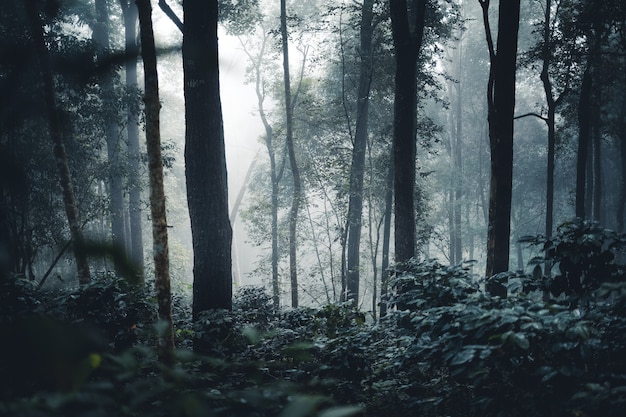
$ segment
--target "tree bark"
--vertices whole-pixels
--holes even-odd
[[[394,196],[395,232],[394,237],[396,262],[403,262],[408,260],[416,254],[416,229],[414,196],[415,192],[416,156],[417,73],[417,61],[421,48],[424,29],[426,0],[416,0],[415,10],[409,13],[407,0],[390,0],[390,7],[396,66],[395,77],[394,115],[393,130]]]
[[[385,196],[385,208],[383,230],[382,263],[380,298],[381,299],[380,310],[380,316],[381,318],[385,316],[387,312],[388,290],[389,264],[391,225],[391,220],[393,209],[393,185],[394,179],[393,164],[390,162],[387,180],[387,188]]]
[[[161,151],[160,126],[160,118],[159,114],[161,105],[159,98],[156,49],[154,39],[151,15],[152,11],[150,0],[137,0],[144,71],[145,97],[146,137],[150,183],[150,203],[152,222],[153,248],[156,287],[159,319],[165,324],[165,330],[159,336],[159,352],[160,360],[166,365],[171,367],[174,363],[174,337],[172,319],[172,310],[171,287],[169,269],[169,256],[166,211],[166,201],[163,180],[163,167]]]
[[[293,112],[290,81],[288,37],[286,7],[286,0],[281,0],[281,32],[283,59],[284,85],[287,137],[286,141],[293,181],[293,193],[289,219],[289,259],[291,291],[291,303],[293,308],[298,307],[299,302],[298,295],[297,258],[297,225],[298,213],[301,197],[301,182],[298,164],[296,160],[293,133]]]
[[[491,157],[491,175],[487,248],[486,276],[489,277],[509,270],[511,208],[513,161],[513,140],[516,62],[520,9],[520,0],[500,2],[499,10],[497,48],[494,49],[488,19],[489,0],[480,0],[490,54],[490,70],[488,88],[488,114]],[[491,281],[488,289],[491,295],[505,297],[507,292],[504,285]]]
[[[185,154],[187,195],[191,223],[194,258],[193,309],[193,320],[197,320],[201,312],[213,309],[232,309],[232,262],[231,257],[232,231],[229,219],[227,179],[223,125],[219,85],[218,50],[217,32],[218,0],[185,0],[183,4],[184,14],[183,59],[186,130]]]
[[[57,106],[54,88],[54,78],[51,60],[44,38],[43,23],[38,9],[36,0],[26,0],[25,5],[28,16],[33,45],[39,63],[43,86],[43,93],[46,106],[49,133],[53,144],[53,151],[63,196],[64,206],[73,243],[76,263],[78,280],[80,284],[90,283],[91,277],[88,260],[85,251],[84,239],[81,227],[79,212],[74,193],[68,157],[66,152],[63,138],[64,134],[64,129]]]
[[[140,178],[141,160],[138,123],[137,115],[129,108],[127,122],[128,155],[130,168],[129,177],[129,206],[130,226],[129,230],[130,240],[129,248],[131,260],[140,272],[139,283],[142,284],[145,280],[144,275],[143,240],[141,198],[141,182]],[[125,32],[125,49],[126,53],[125,70],[126,87],[132,90],[137,87],[137,57],[139,52],[136,40],[136,27],[138,19],[136,4],[130,0],[120,0],[123,13]]]
[[[366,149],[368,133],[369,99],[371,80],[371,54],[373,27],[373,8],[374,0],[364,0],[362,7],[362,15],[360,29],[360,65],[355,136],[353,147],[350,175],[350,184],[348,208],[348,222],[346,294],[345,299],[354,307],[358,306],[360,278],[360,248],[362,221],[363,199],[363,189]]]

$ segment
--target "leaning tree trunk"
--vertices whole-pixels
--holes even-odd
[[[297,252],[297,223],[298,213],[301,197],[301,182],[298,165],[296,160],[293,133],[293,113],[290,80],[288,38],[286,8],[286,0],[281,0],[281,32],[283,59],[284,81],[285,107],[286,113],[287,147],[293,180],[293,191],[292,204],[289,219],[289,257],[292,307],[298,307],[298,291],[297,264],[296,260]]]
[[[520,8],[520,0],[500,2],[499,7],[497,51],[494,47],[488,18],[489,0],[480,0],[490,56],[490,68],[488,88],[488,115],[491,158],[491,174],[486,273],[487,278],[508,270],[509,266],[513,157],[513,132],[514,120],[516,63]],[[488,284],[491,295],[505,297],[507,293],[505,285],[492,281]]]
[[[372,66],[371,60],[373,8],[374,0],[364,0],[362,7],[362,15],[360,29],[360,65],[355,136],[352,155],[348,211],[347,215],[348,219],[347,262],[346,287],[347,293],[344,298],[354,307],[358,306],[360,278],[360,248],[362,221],[363,197],[363,189],[366,149],[368,133],[369,100]]]
[[[186,129],[185,153],[187,196],[191,225],[194,256],[193,319],[197,320],[202,312],[213,309],[232,309],[232,230],[229,218],[227,177],[223,125],[219,85],[217,27],[218,17],[218,0],[185,0],[183,4],[184,13],[183,42],[183,61]]]
[[[168,366],[174,365],[174,338],[172,320],[172,310],[171,289],[169,269],[169,256],[166,211],[166,200],[164,191],[160,133],[160,121],[159,114],[161,105],[159,100],[157,62],[151,15],[152,11],[150,0],[137,0],[144,71],[145,95],[146,138],[150,184],[150,205],[152,221],[153,251],[159,319],[166,323],[165,330],[159,337],[159,353],[161,361]]]
[[[414,256],[416,252],[415,194],[416,154],[417,73],[417,60],[422,44],[425,20],[426,0],[417,0],[416,8],[411,15],[415,19],[411,22],[406,0],[390,0],[390,5],[393,39],[396,64],[395,79],[393,138],[394,192],[395,233],[394,237],[396,262],[405,262]]]
[[[25,4],[35,53],[39,62],[43,85],[43,93],[46,106],[49,131],[53,145],[53,151],[63,195],[63,201],[74,248],[78,279],[80,285],[90,282],[91,278],[88,260],[85,252],[84,241],[79,213],[73,189],[69,163],[63,139],[63,127],[59,116],[54,89],[54,78],[50,56],[44,40],[43,22],[38,9],[36,0],[26,0]]]

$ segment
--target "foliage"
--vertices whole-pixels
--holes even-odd
[[[390,296],[390,302],[399,308],[413,310],[447,306],[460,302],[470,295],[475,294],[479,291],[478,284],[468,273],[470,262],[455,266],[443,266],[436,260],[428,260],[420,262],[412,259],[405,263],[397,265],[390,283],[394,291]]]
[[[624,281],[626,271],[623,266],[615,262],[617,255],[626,249],[626,235],[602,228],[597,223],[576,219],[560,225],[555,236],[549,239],[544,236],[525,237],[520,240],[541,247],[544,254],[544,258],[537,258],[532,261],[536,263],[548,261],[553,265],[553,269],[543,284],[544,289],[549,291],[554,297],[565,296],[574,304],[582,298],[587,298],[604,283],[612,283]]]
[[[626,282],[605,282],[589,293],[595,301],[584,308],[543,302],[540,292],[513,291],[508,299],[487,298],[466,266],[444,266],[432,260],[412,261],[396,266],[388,315],[377,323],[367,322],[361,311],[334,303],[317,309],[306,308],[275,310],[266,289],[246,286],[236,293],[232,311],[218,310],[206,313],[194,327],[190,322],[189,299],[175,297],[174,319],[179,335],[176,367],[164,369],[157,359],[156,350],[148,346],[152,315],[143,316],[144,337],[135,338],[133,346],[123,349],[110,342],[129,325],[126,321],[133,311],[125,281],[105,276],[88,286],[69,292],[37,293],[26,281],[3,282],[13,306],[2,310],[2,332],[11,336],[0,365],[0,415],[51,416],[63,415],[208,416],[262,416],[355,415],[361,407],[336,408],[336,404],[361,404],[369,417],[395,414],[469,416],[529,415],[548,416],[597,415],[620,416],[626,411],[626,370],[622,359],[626,349]],[[192,353],[188,347],[199,340],[207,344],[206,356]],[[513,275],[509,281],[532,281],[532,276]],[[6,375],[22,375],[19,380]]]

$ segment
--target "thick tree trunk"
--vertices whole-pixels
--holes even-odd
[[[193,319],[197,320],[201,312],[213,309],[232,309],[232,263],[231,256],[232,230],[229,220],[227,178],[222,114],[219,89],[218,48],[217,34],[218,0],[184,0],[184,14],[183,59],[186,127],[185,161],[188,204],[191,222],[194,256]]]
[[[35,0],[26,0],[25,3],[34,49],[39,62],[43,85],[43,92],[46,105],[48,123],[48,127],[53,146],[53,151],[63,195],[63,201],[74,248],[78,280],[80,284],[90,283],[91,278],[88,260],[85,252],[84,241],[79,213],[73,189],[69,163],[65,148],[63,137],[63,126],[59,116],[54,89],[54,79],[50,55],[45,43],[42,19]]]
[[[151,14],[152,10],[150,0],[137,0],[144,71],[145,95],[146,138],[150,184],[150,203],[152,222],[153,248],[156,287],[159,319],[166,323],[165,330],[159,336],[159,350],[160,360],[168,366],[172,366],[174,362],[174,337],[172,319],[172,308],[171,289],[169,269],[169,256],[166,211],[166,201],[163,180],[163,167],[161,151],[160,126],[160,118],[159,114],[161,105],[159,98],[156,50],[154,40]]]
[[[371,53],[373,28],[372,24],[374,0],[364,0],[362,7],[362,14],[360,30],[360,69],[357,102],[357,108],[355,138],[353,146],[352,159],[350,175],[350,185],[348,209],[347,272],[346,281],[347,293],[345,297],[354,307],[358,306],[360,278],[360,248],[362,221],[364,172],[365,168],[365,158],[368,133],[369,99],[371,79]]]
[[[486,276],[488,277],[509,270],[511,208],[513,161],[513,131],[514,119],[516,62],[520,7],[520,0],[500,2],[499,9],[497,49],[493,48],[488,21],[488,9],[489,1],[481,1],[491,61],[488,90],[488,114],[491,157],[491,175],[487,248]],[[505,286],[492,281],[488,288],[491,295],[505,297],[507,292]]]
[[[293,112],[290,81],[288,37],[286,7],[286,0],[281,0],[281,31],[283,60],[284,82],[285,106],[286,113],[287,147],[293,180],[293,189],[292,204],[289,219],[289,259],[291,291],[291,301],[292,307],[298,307],[298,289],[297,264],[296,260],[297,252],[297,225],[298,213],[301,197],[301,182],[298,165],[296,160],[293,133]]]
[[[141,274],[139,282],[144,283],[144,270],[141,197],[141,183],[140,179],[141,159],[139,140],[139,133],[137,115],[129,109],[127,124],[128,155],[129,161],[129,210],[130,224],[129,231],[130,243],[129,248],[131,260]],[[136,4],[130,0],[120,0],[123,12],[125,31],[125,49],[126,53],[125,74],[127,88],[133,89],[137,87],[137,57],[139,53],[136,41],[136,25],[138,20]]]
[[[417,69],[417,59],[421,49],[425,18],[426,0],[418,0],[414,10],[409,14],[406,0],[390,0],[390,7],[396,66],[395,81],[393,138],[394,182],[394,202],[395,224],[394,230],[395,256],[396,262],[404,262],[416,255],[416,231],[414,195],[415,191],[416,157]],[[415,20],[411,22],[409,15],[413,16]]]

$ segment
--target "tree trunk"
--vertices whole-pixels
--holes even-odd
[[[499,3],[499,11],[497,49],[494,49],[488,19],[489,0],[481,0],[484,21],[490,55],[490,68],[488,90],[488,114],[491,157],[491,174],[487,247],[486,277],[490,277],[509,270],[511,208],[513,161],[513,133],[514,119],[516,62],[520,7],[520,0],[513,0]],[[507,292],[505,286],[492,281],[488,289],[491,295],[505,297]]]
[[[144,269],[142,223],[141,194],[140,170],[141,166],[141,158],[139,140],[139,133],[137,115],[129,108],[127,123],[128,156],[129,160],[129,208],[130,226],[129,231],[130,243],[129,248],[131,260],[141,274],[139,278],[140,283],[144,283]],[[124,18],[126,54],[125,69],[126,87],[132,90],[137,87],[137,57],[139,53],[136,41],[137,8],[135,3],[129,0],[120,0]]]
[[[594,96],[594,103],[592,107],[592,146],[593,152],[592,156],[593,176],[593,203],[592,218],[593,220],[602,224],[604,220],[602,217],[602,197],[603,189],[601,143],[601,117],[600,113],[601,103],[601,88],[596,88]]]
[[[623,99],[621,109],[621,127],[618,134],[620,154],[620,163],[621,171],[620,186],[617,203],[616,218],[617,231],[621,233],[625,232],[624,225],[624,217],[626,205],[626,100]]]
[[[555,119],[556,103],[553,94],[551,81],[549,75],[552,54],[551,47],[551,23],[551,0],[546,0],[543,31],[542,70],[540,76],[543,85],[548,111],[547,123],[548,129],[548,145],[547,162],[546,185],[546,211],[545,234],[548,239],[552,236],[553,224],[554,182],[555,146],[556,139],[555,126],[556,122]],[[550,270],[547,266],[545,270]]]
[[[454,235],[454,259],[453,263],[458,264],[462,262],[462,208],[463,186],[463,145],[462,102],[462,86],[461,82],[462,72],[461,74],[463,60],[462,51],[462,41],[460,36],[457,45],[457,60],[458,64],[457,71],[457,76],[458,80],[455,85],[456,89],[456,123],[454,147],[454,166],[453,170],[454,184],[454,217],[453,221]]]
[[[348,209],[347,272],[346,280],[347,286],[346,300],[354,307],[358,306],[360,278],[360,248],[363,202],[363,188],[365,164],[365,158],[368,133],[369,99],[371,79],[371,53],[373,28],[372,24],[374,0],[364,0],[362,7],[362,15],[360,29],[360,69],[357,102],[357,108],[355,138],[353,147],[350,177],[350,185]]]
[[[576,171],[577,175],[576,180],[576,218],[585,219],[586,215],[586,209],[585,205],[586,199],[585,193],[586,187],[586,177],[588,154],[590,139],[590,115],[589,115],[591,100],[592,82],[589,64],[583,76],[578,107],[578,124],[579,134]]]
[[[116,122],[109,117],[105,118],[104,125],[107,151],[111,225],[111,236],[113,245],[126,253],[126,243],[124,221],[123,177],[121,168],[120,145]],[[109,35],[109,14],[107,0],[95,0],[95,7],[96,21],[93,28],[93,38],[97,45],[97,52],[96,59],[99,65],[105,65],[110,46]],[[114,86],[112,80],[112,68],[103,68],[100,77],[101,98],[105,106],[113,107],[112,98]],[[120,273],[118,262],[114,260],[116,272]]]
[[[391,225],[391,220],[393,209],[393,183],[394,179],[393,164],[390,162],[387,180],[387,188],[385,196],[385,206],[383,232],[383,237],[381,275],[381,282],[380,297],[381,301],[380,306],[380,316],[381,318],[385,316],[387,311],[388,289],[388,279],[390,275],[389,270],[389,264]]]
[[[159,352],[160,360],[166,365],[171,367],[174,363],[174,337],[172,319],[172,308],[171,289],[169,269],[169,256],[166,211],[166,201],[163,180],[163,167],[161,151],[160,126],[159,114],[161,105],[159,99],[156,48],[155,47],[151,15],[152,11],[150,0],[137,0],[144,71],[145,95],[146,138],[150,184],[150,203],[152,222],[153,250],[155,273],[155,285],[157,294],[158,310],[159,319],[166,324],[165,329],[159,336]]]
[[[244,45],[244,50],[254,66],[255,80],[255,89],[259,114],[265,130],[265,134],[264,141],[267,149],[270,162],[271,198],[271,245],[272,297],[274,309],[278,309],[280,304],[280,288],[278,268],[279,259],[278,246],[278,234],[279,184],[282,178],[284,171],[284,158],[282,164],[278,167],[276,161],[276,154],[273,141],[273,129],[267,118],[264,105],[265,99],[265,89],[262,83],[262,79],[261,68],[264,57],[268,39],[268,33],[263,27],[263,37],[260,50],[256,58],[251,55]]]
[[[416,8],[411,15],[415,20],[410,21],[409,13],[406,0],[390,0],[390,7],[396,66],[395,77],[394,115],[393,132],[393,151],[394,169],[395,257],[396,262],[405,262],[416,254],[415,189],[416,157],[417,69],[417,59],[421,50],[424,27],[426,0],[417,0]]]
[[[289,257],[291,292],[291,303],[293,308],[298,307],[298,291],[297,264],[296,259],[297,253],[297,223],[298,213],[301,197],[301,182],[298,165],[296,160],[293,133],[293,112],[290,81],[288,40],[286,6],[286,0],[281,0],[281,30],[283,61],[285,102],[287,138],[287,147],[293,180],[293,191],[292,204],[289,219]]]
[[[217,34],[218,0],[185,0],[183,4],[184,14],[183,59],[186,130],[185,158],[188,206],[191,222],[194,257],[193,320],[197,320],[201,312],[213,309],[232,309],[232,262],[231,257],[232,231],[229,219],[227,179],[222,115],[219,91],[218,48]]]
[[[85,252],[84,241],[79,213],[73,189],[69,163],[65,148],[63,137],[63,127],[57,106],[54,88],[54,78],[50,56],[44,40],[43,22],[35,0],[26,0],[25,4],[35,53],[38,59],[43,83],[43,92],[46,105],[49,132],[53,146],[53,151],[63,195],[63,201],[74,248],[78,280],[80,284],[90,283],[91,277],[88,260]]]

